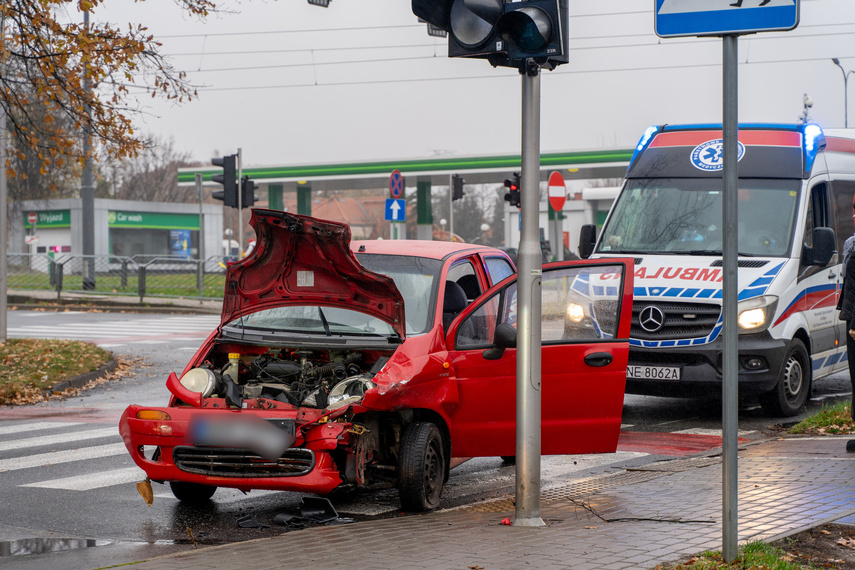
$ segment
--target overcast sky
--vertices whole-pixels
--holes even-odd
[[[521,81],[515,69],[492,68],[485,60],[447,59],[447,39],[429,37],[412,13],[409,0],[332,0],[328,8],[309,5],[306,0],[219,2],[226,12],[201,21],[183,15],[172,0],[109,0],[92,14],[93,20],[143,23],[163,44],[162,51],[199,86],[199,98],[178,107],[141,97],[148,113],[136,121],[139,131],[174,140],[176,148],[201,161],[242,149],[246,165],[326,163],[455,155],[516,154],[520,152]],[[654,0],[570,0],[570,63],[542,75],[542,152],[632,147],[647,126],[660,123],[721,122],[721,39],[659,39],[654,32]],[[745,36],[739,39],[739,117],[741,122],[795,122],[802,110],[804,92],[815,102],[809,116],[825,128],[844,126],[844,76],[830,59],[837,56],[846,69],[855,69],[855,0],[801,0],[801,20],[796,30]],[[850,122],[855,127],[855,104],[850,104]]]

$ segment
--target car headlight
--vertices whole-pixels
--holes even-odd
[[[738,312],[737,322],[739,326],[739,333],[756,333],[764,331],[769,328],[776,309],[778,298],[775,296],[762,296],[745,300],[738,303],[737,313]]]
[[[200,393],[203,397],[207,397],[214,393],[219,383],[219,380],[213,370],[206,368],[195,368],[190,370],[181,377],[180,382],[185,388],[191,391]]]
[[[579,304],[570,302],[567,307],[567,315],[570,320],[577,323],[582,321],[585,316],[585,311],[583,306]]]

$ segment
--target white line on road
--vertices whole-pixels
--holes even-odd
[[[51,452],[4,460],[0,460],[0,472],[52,465],[77,461],[88,460],[124,454],[128,453],[124,443],[117,443],[65,451]]]
[[[138,467],[126,468],[98,473],[69,477],[21,485],[21,487],[60,489],[75,491],[86,491],[99,488],[141,481],[146,477],[145,472]]]
[[[119,436],[118,427],[112,427],[68,433],[56,435],[28,438],[5,442],[0,442],[0,451],[5,451],[40,446],[44,446],[70,442],[114,436]]]
[[[67,427],[69,426],[80,425],[79,423],[69,422],[35,422],[33,423],[19,424],[0,427],[0,435],[4,435],[32,431]]]

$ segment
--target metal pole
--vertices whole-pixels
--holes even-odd
[[[723,36],[723,149],[724,167],[722,212],[724,236],[723,263],[723,397],[722,402],[723,442],[722,493],[723,557],[726,562],[734,561],[737,555],[738,529],[737,493],[738,489],[737,439],[738,435],[738,378],[737,317],[738,283],[737,279],[738,251],[737,243],[738,139],[738,35]]]
[[[95,290],[95,251],[94,184],[93,161],[91,155],[91,131],[87,125],[84,129],[83,151],[85,159],[81,185],[82,234],[83,266],[83,290]],[[91,85],[88,77],[84,77],[84,91],[87,97],[91,94]],[[89,13],[87,9],[84,13],[84,25],[87,35],[89,24]],[[90,107],[87,103],[85,107],[86,120],[91,122]]]
[[[243,244],[242,201],[242,149],[238,147],[238,175],[237,188],[238,220],[238,257],[239,259],[243,257]]]
[[[538,225],[540,152],[540,69],[534,62],[528,62],[522,76],[521,236],[518,254],[518,312],[516,434],[515,526],[537,527],[545,525],[540,516],[541,467],[541,289],[542,264]]]
[[[453,242],[454,228],[453,200],[453,174],[449,174],[448,200],[449,198],[449,241]]]
[[[8,236],[8,192],[6,172],[7,148],[7,124],[5,107],[0,106],[0,342],[6,342],[7,338],[7,266]],[[0,71],[5,66],[5,18],[0,16]]]
[[[202,301],[204,285],[204,266],[205,262],[204,233],[203,204],[203,177],[201,173],[196,173],[194,178],[199,202],[199,220],[198,241],[199,263],[197,269],[197,282],[200,298],[200,302]]]

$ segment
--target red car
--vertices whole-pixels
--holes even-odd
[[[285,490],[326,494],[338,488],[397,486],[403,509],[421,511],[436,508],[453,458],[515,455],[516,283],[514,266],[504,252],[487,246],[432,241],[368,241],[351,243],[347,225],[271,210],[254,210],[252,222],[258,241],[251,255],[228,267],[221,325],[211,334],[180,375],[171,374],[166,383],[171,395],[168,407],[128,406],[120,420],[120,431],[132,457],[154,482],[169,482],[175,496],[182,501],[207,501],[218,487]],[[547,454],[606,453],[616,450],[624,394],[631,309],[632,259],[561,262],[544,266],[542,282],[542,453]]]

